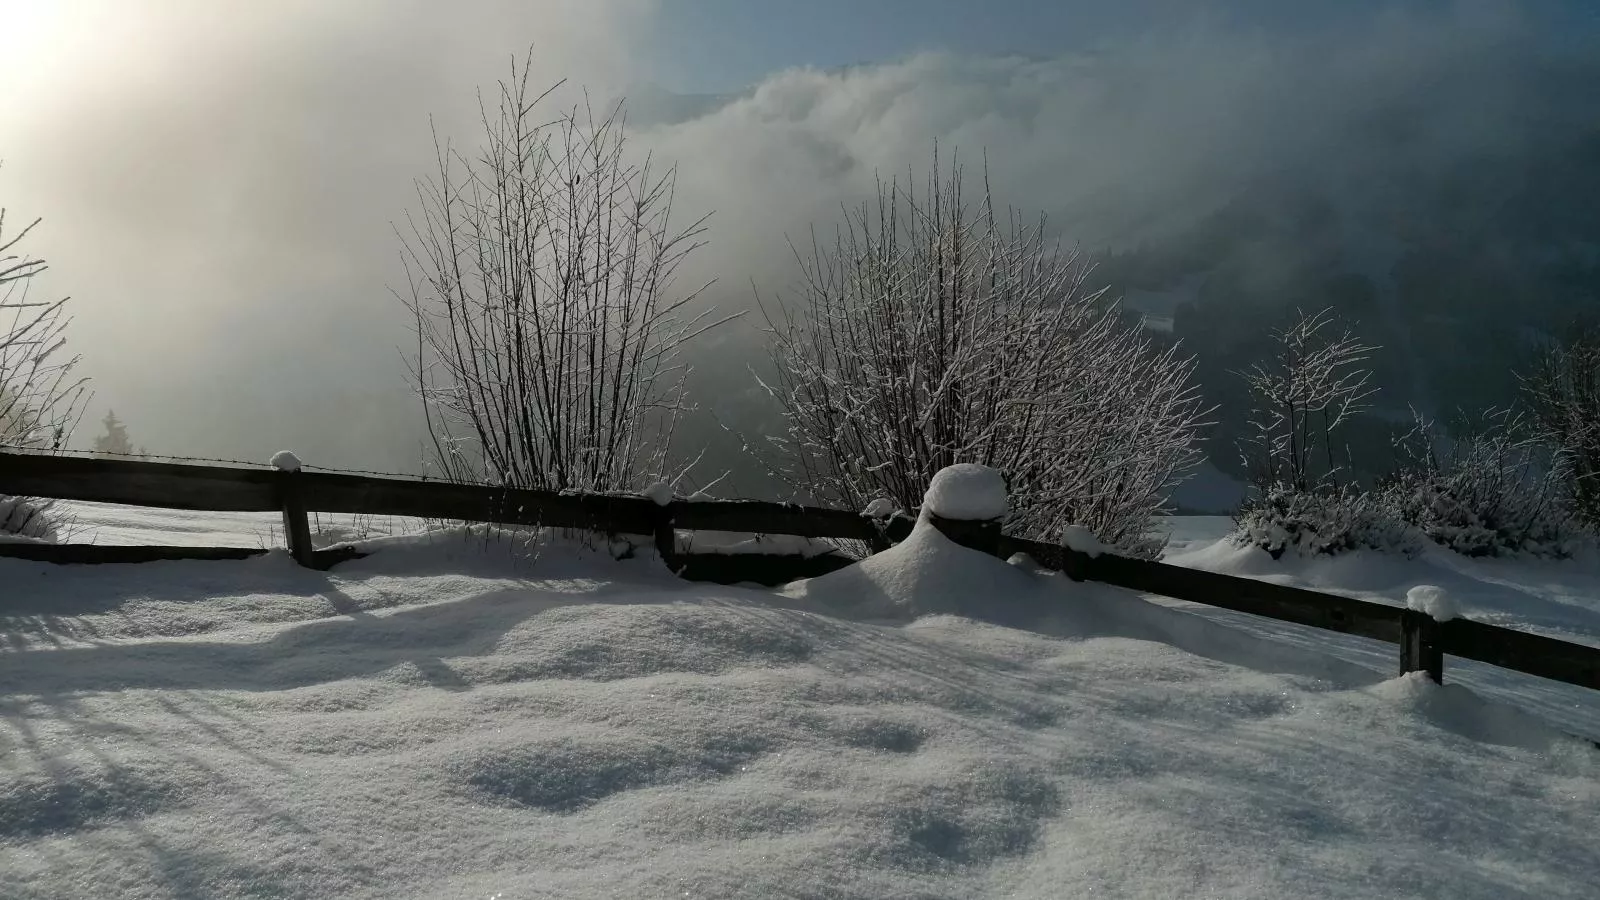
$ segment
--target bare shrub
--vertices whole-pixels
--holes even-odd
[[[1573,328],[1564,340],[1545,347],[1520,380],[1537,432],[1561,454],[1573,511],[1590,528],[1600,527],[1600,327],[1588,325]]]
[[[673,430],[685,405],[683,347],[717,322],[709,312],[686,313],[699,291],[675,292],[674,273],[705,232],[703,217],[680,227],[672,222],[675,172],[628,162],[621,105],[598,113],[586,105],[544,112],[547,95],[529,91],[527,65],[513,66],[510,80],[499,83],[497,107],[482,109],[484,145],[472,158],[436,140],[437,174],[418,184],[420,207],[402,240],[418,342],[414,372],[426,415],[436,464],[449,479],[520,487],[601,491],[635,489],[663,475],[669,465]]]
[[[1277,350],[1273,359],[1242,372],[1252,403],[1247,437],[1239,448],[1252,483],[1259,490],[1287,489],[1301,491],[1336,482],[1341,466],[1335,443],[1336,432],[1364,407],[1364,401],[1377,390],[1369,386],[1372,370],[1365,364],[1374,348],[1361,343],[1347,330],[1335,333],[1331,309],[1309,314],[1300,311],[1292,324],[1272,334]]]
[[[1158,350],[1119,317],[1102,292],[1085,288],[1091,267],[1084,259],[1049,242],[1042,220],[1028,225],[1015,213],[1000,217],[987,187],[977,203],[967,202],[960,165],[943,172],[936,157],[924,192],[880,181],[876,199],[847,213],[830,246],[813,237],[808,253],[795,252],[803,274],[797,297],[770,310],[764,306],[776,376],[768,388],[787,420],[770,460],[777,473],[802,496],[856,510],[883,498],[902,508],[915,508],[935,473],[957,462],[983,463],[1006,474],[1012,505],[1010,529],[1030,537],[1053,541],[1069,524],[1088,526],[1104,543],[1147,556],[1161,547],[1149,529],[1172,487],[1198,458],[1194,443],[1204,412],[1191,380],[1193,364],[1174,349]]]
[[[40,301],[29,292],[33,278],[47,269],[45,261],[20,254],[19,244],[38,223],[38,219],[10,235],[6,234],[6,211],[0,208],[0,444],[32,450],[62,450],[80,418],[87,395],[87,379],[74,374],[80,358],[65,353],[65,333],[70,321],[64,313],[68,298]]]
[[[66,298],[40,300],[29,293],[34,278],[46,269],[46,262],[20,253],[20,243],[38,223],[38,219],[11,234],[6,231],[6,211],[0,208],[0,444],[7,448],[35,451],[57,451],[64,447],[80,417],[88,396],[87,380],[74,374],[80,357],[65,353],[65,332],[70,320],[65,315]],[[0,496],[0,533],[54,539],[53,501]]]

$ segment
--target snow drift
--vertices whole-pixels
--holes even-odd
[[[1105,588],[1079,584],[971,552],[922,528],[911,540],[858,566],[775,593],[677,582],[654,561],[551,545],[531,559],[517,540],[445,532],[370,542],[374,555],[323,574],[296,568],[281,552],[251,561],[63,569],[0,559],[0,890],[6,897],[819,897],[1306,896],[1590,897],[1600,857],[1592,839],[1600,754],[1527,716],[1456,687],[1384,676]]]

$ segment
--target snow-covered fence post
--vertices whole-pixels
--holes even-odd
[[[954,543],[998,557],[1002,522],[1008,511],[1008,499],[1005,481],[1000,472],[990,467],[974,464],[956,464],[942,469],[935,474],[924,497],[922,513],[930,523]]]
[[[1455,618],[1458,613],[1454,603],[1441,588],[1430,585],[1417,585],[1407,592],[1407,607],[1401,614],[1401,674],[1423,670],[1434,683],[1442,683],[1443,653],[1439,640],[1439,623]]]
[[[308,516],[304,499],[299,488],[301,463],[297,456],[289,451],[280,451],[271,458],[270,463],[278,470],[279,498],[285,536],[291,556],[302,566],[311,568],[316,566]]]
[[[672,486],[664,481],[659,481],[645,490],[642,495],[656,503],[657,509],[653,539],[658,554],[664,563],[671,567],[677,555],[677,540],[675,522],[675,517],[673,513],[674,493]]]
[[[1402,674],[1424,670],[1432,681],[1442,684],[1443,654],[1437,643],[1437,623],[1425,613],[1409,609],[1402,611],[1401,622],[1402,631],[1400,669]]]
[[[859,514],[872,522],[874,530],[872,536],[868,541],[870,552],[874,554],[888,550],[893,546],[894,541],[889,533],[892,523],[904,514],[896,509],[892,501],[880,497],[872,502]]]

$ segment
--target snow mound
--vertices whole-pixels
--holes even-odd
[[[1458,603],[1443,588],[1432,585],[1417,585],[1407,590],[1407,607],[1413,610],[1423,612],[1440,623],[1460,617],[1461,613]]]
[[[1559,755],[1581,748],[1581,743],[1537,717],[1507,705],[1486,700],[1460,684],[1436,684],[1423,672],[1413,672],[1383,682],[1366,692],[1414,718],[1406,724],[1424,724],[1472,741]]]
[[[869,503],[861,512],[861,516],[877,519],[890,518],[896,510],[895,504],[887,498],[877,498]]]
[[[269,464],[280,471],[289,472],[297,472],[301,470],[302,464],[297,455],[291,451],[282,450],[275,453],[269,460]]]
[[[932,479],[923,500],[923,510],[946,519],[967,520],[990,520],[1004,517],[1009,509],[1005,480],[998,470],[977,464],[963,463],[942,468]]]
[[[1013,615],[1038,602],[1039,578],[1023,569],[951,541],[924,517],[918,521],[909,537],[893,547],[833,573],[795,583],[782,589],[786,595],[822,604],[827,608],[863,616],[908,619],[929,615],[958,615],[981,618]]]
[[[645,497],[659,506],[667,506],[674,500],[674,491],[672,485],[663,480],[655,482],[641,492],[641,496]]]
[[[1095,534],[1085,526],[1077,525],[1069,525],[1063,531],[1061,543],[1069,549],[1088,555],[1093,558],[1112,550],[1100,542]]]

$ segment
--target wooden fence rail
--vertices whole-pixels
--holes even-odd
[[[705,530],[861,541],[877,551],[907,536],[913,523],[904,517],[881,521],[846,511],[759,501],[654,501],[645,497],[510,489],[423,480],[0,452],[0,495],[33,496],[185,510],[281,512],[290,553],[302,564],[322,569],[358,554],[346,548],[314,550],[307,517],[312,512],[378,515],[581,529],[616,535],[651,537],[664,559],[683,577],[709,581],[775,584],[834,571],[854,561],[845,555],[724,555],[679,552],[676,532]],[[1071,577],[1396,644],[1401,672],[1423,671],[1439,682],[1447,653],[1587,688],[1600,689],[1600,649],[1463,619],[1440,622],[1413,610],[1272,583],[1109,554],[1090,555],[1059,546],[1000,535],[997,524],[935,520],[935,524],[958,542],[1005,558],[1019,552]],[[264,551],[227,548],[124,547],[0,543],[0,555],[66,563],[127,562],[174,558],[229,559]]]

